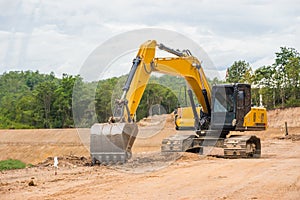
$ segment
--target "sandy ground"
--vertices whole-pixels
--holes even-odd
[[[225,159],[186,153],[181,154],[163,155],[159,152],[161,140],[167,136],[180,133],[176,132],[170,116],[161,116],[157,121],[147,119],[139,124],[140,130],[139,137],[133,147],[133,159],[124,165],[110,166],[90,166],[88,147],[89,141],[89,131],[69,129],[61,130],[0,130],[0,160],[10,158],[18,159],[37,166],[20,170],[0,171],[0,199],[147,199],[292,199],[300,199],[300,125],[299,118],[300,108],[283,110],[269,111],[269,131],[255,132],[262,140],[262,157],[258,159]],[[59,156],[59,166],[56,176],[52,160],[54,156]],[[286,120],[289,126],[289,136],[285,138],[283,125]]]

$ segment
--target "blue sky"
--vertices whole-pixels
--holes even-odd
[[[261,66],[273,63],[275,54],[281,46],[295,47],[300,52],[300,2],[295,0],[278,1],[274,0],[216,1],[207,0],[193,1],[172,0],[156,1],[140,1],[136,0],[130,1],[115,0],[105,1],[89,0],[83,1],[61,0],[28,0],[24,1],[18,0],[0,0],[0,73],[12,70],[38,70],[46,74],[52,71],[59,77],[62,73],[77,74],[86,59],[94,49],[112,37],[125,32],[143,28],[160,28],[178,32],[192,39],[204,49],[220,73],[224,74],[226,68],[230,66],[235,60],[247,60],[254,69]],[[124,73],[129,70],[130,66],[124,68]]]

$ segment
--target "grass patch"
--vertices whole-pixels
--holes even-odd
[[[26,167],[26,164],[19,160],[7,159],[9,160],[4,160],[0,161],[0,171],[5,170],[18,169],[22,169]]]

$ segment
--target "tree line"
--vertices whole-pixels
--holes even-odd
[[[237,82],[244,83],[248,83],[252,85],[252,100],[253,104],[259,105],[262,103],[265,107],[269,109],[279,108],[292,107],[300,106],[300,55],[298,51],[294,48],[286,47],[281,47],[279,52],[275,52],[275,59],[273,64],[265,66],[262,66],[254,70],[253,70],[249,63],[244,60],[235,61],[231,67],[227,71],[226,82],[230,82],[232,83]],[[260,95],[263,98],[261,103],[260,100]]]
[[[76,76],[65,74],[60,78],[55,77],[54,73],[46,74],[42,74],[37,71],[11,71],[0,75],[0,128],[9,129],[32,128],[73,128],[76,121],[78,127],[89,127],[96,122],[107,122],[108,118],[112,115],[114,100],[120,98],[123,84],[128,76],[115,77],[95,82],[84,82],[79,75]],[[138,108],[136,119],[139,120],[144,117],[148,116],[151,105],[159,104],[163,106],[168,113],[172,112],[178,105],[177,94],[173,92],[178,87],[184,85],[184,80],[175,77],[171,78],[166,76],[164,77],[152,77],[145,91]],[[174,83],[173,87],[170,83]],[[72,116],[75,112],[76,116]],[[76,90],[73,90],[75,85]]]
[[[72,127],[73,120],[72,117],[72,91],[75,81],[80,77],[76,76],[71,76],[64,73],[61,79],[55,77],[54,73],[46,74],[40,74],[37,70],[36,72],[28,71],[11,71],[0,76],[0,128],[61,128]]]
[[[74,75],[63,74],[61,78],[55,77],[54,73],[46,74],[42,74],[37,71],[11,71],[0,75],[0,128],[72,128],[76,125],[80,127],[89,127],[95,122],[106,122],[112,114],[113,107],[115,99],[121,98],[122,88],[127,76],[115,77],[95,82],[84,82],[79,75],[73,76]],[[263,66],[253,70],[249,63],[244,60],[235,61],[228,69],[225,80],[214,79],[209,81],[211,85],[222,83],[248,83],[252,85],[252,100],[253,104],[260,105],[260,96],[262,96],[262,104],[269,109],[296,106],[300,106],[300,56],[298,51],[293,48],[281,47],[279,52],[275,53],[275,59],[273,64],[268,66]],[[186,86],[185,80],[181,78],[163,75],[159,77],[152,75],[143,95],[136,114],[136,120],[140,120],[144,117],[148,116],[151,106],[158,104],[162,106],[167,114],[179,106],[183,106],[188,105],[189,101],[186,95]]]

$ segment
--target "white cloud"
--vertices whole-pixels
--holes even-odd
[[[46,73],[53,71],[59,75],[65,72],[71,74],[78,73],[79,69],[89,54],[99,45],[113,36],[131,30],[150,27],[163,28],[176,31],[193,39],[205,50],[218,69],[223,70],[228,67],[236,60],[242,59],[251,63],[254,68],[264,65],[271,64],[275,52],[279,50],[279,46],[289,46],[300,50],[300,42],[298,38],[300,34],[300,4],[296,1],[249,1],[239,1],[235,0],[227,1],[170,1],[172,0],[149,2],[112,0],[108,2],[95,0],[79,1],[64,0],[60,1],[43,1],[39,0],[21,1],[13,1],[5,0],[0,2],[0,73],[10,70],[39,70]]]

